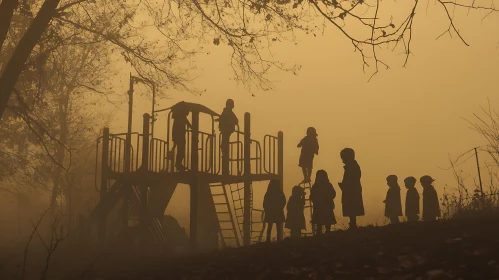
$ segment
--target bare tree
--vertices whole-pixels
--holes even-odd
[[[125,59],[141,74],[153,80],[162,80],[172,85],[185,87],[188,80],[185,75],[179,75],[178,68],[174,63],[178,56],[187,57],[194,52],[185,47],[184,41],[192,42],[201,38],[204,43],[207,39],[216,44],[226,43],[232,48],[231,61],[237,79],[247,84],[253,84],[265,89],[270,88],[271,83],[265,76],[272,67],[294,71],[297,67],[286,67],[272,58],[272,53],[268,51],[273,43],[282,40],[293,40],[297,30],[315,35],[323,26],[330,25],[338,29],[352,44],[355,50],[361,55],[364,66],[373,66],[377,74],[379,65],[388,66],[378,55],[378,49],[384,47],[396,49],[400,46],[406,55],[405,64],[411,53],[413,23],[422,1],[400,2],[402,14],[395,15],[384,12],[380,0],[305,0],[195,0],[129,1],[125,2],[105,0],[99,2],[83,0],[45,0],[41,4],[37,14],[19,42],[9,61],[2,69],[0,80],[0,114],[2,116],[19,77],[31,52],[42,40],[56,40],[57,28],[71,25],[90,35],[89,41],[105,41],[117,48]],[[459,8],[480,11],[486,14],[497,11],[492,0],[435,0],[450,23],[446,33],[455,34],[466,44],[457,27],[452,10]],[[2,5],[5,15],[0,22],[0,39],[11,26],[9,19],[19,6],[18,0],[3,0]],[[99,29],[99,22],[104,15],[111,15],[114,21],[104,29]],[[161,40],[146,38],[146,29],[156,36],[162,35]],[[43,36],[55,26],[52,36]],[[393,22],[393,18],[399,18],[398,22]],[[169,50],[165,55],[164,50]]]

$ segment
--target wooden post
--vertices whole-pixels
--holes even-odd
[[[105,203],[105,200],[107,192],[107,188],[109,167],[109,134],[110,136],[109,128],[105,127],[103,130],[102,153],[101,171],[100,198],[100,203]],[[106,218],[105,213],[100,212],[99,217],[99,241],[103,244],[106,240]]]
[[[243,242],[244,246],[249,246],[251,243],[251,211],[252,213],[251,204],[251,141],[251,130],[250,113],[245,113],[244,118],[244,177],[244,199],[243,222]]]
[[[284,183],[283,181],[284,177],[284,155],[283,136],[283,132],[279,130],[278,135],[278,174],[281,185],[281,190],[283,189]],[[283,238],[283,226],[281,223],[281,228],[280,232],[282,234],[278,237],[281,239]]]
[[[150,117],[147,113],[143,115],[143,141],[142,158],[142,162],[140,171],[142,175],[141,178],[143,184],[144,182],[147,175],[149,160],[149,146],[150,140],[149,133],[150,121]],[[147,208],[148,192],[148,186],[144,184],[140,188],[140,199],[141,203],[140,216],[141,221],[142,233],[141,239],[142,241],[142,245],[146,245],[146,238],[149,225],[148,212]]]
[[[477,148],[474,148],[475,152],[477,166],[479,179],[480,187],[480,189],[482,201],[483,203],[484,197],[483,187],[482,184],[481,175],[479,163],[478,156]]]
[[[198,169],[198,161],[199,157],[198,152],[199,130],[199,112],[192,111],[192,123],[191,156],[191,164],[190,169],[191,173],[190,194],[190,248],[191,252],[197,251],[197,245],[198,213],[198,175],[197,177]]]

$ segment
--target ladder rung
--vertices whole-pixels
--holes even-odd
[[[227,207],[227,203],[214,203],[214,205],[226,205]]]
[[[228,223],[228,222],[232,223],[232,221],[230,220],[219,220],[219,223]]]
[[[218,214],[229,214],[229,212],[224,212],[226,211],[222,212],[215,212]]]
[[[228,230],[232,231],[235,229],[232,228],[220,228],[221,231],[230,231]]]
[[[212,196],[224,196],[223,192],[222,194],[212,194]]]
[[[236,239],[236,237],[224,237],[224,239]]]

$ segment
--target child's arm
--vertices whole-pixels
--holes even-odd
[[[303,146],[304,139],[302,139],[297,146],[299,148]]]

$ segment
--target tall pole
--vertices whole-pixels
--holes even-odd
[[[128,123],[126,139],[125,148],[125,172],[129,172],[131,167],[131,163],[130,161],[131,157],[131,153],[130,155],[132,149],[131,144],[132,123],[133,103],[133,78],[130,72],[130,81],[128,95],[129,99],[128,104],[129,102],[128,115]]]
[[[145,244],[149,223],[147,206],[148,200],[148,186],[143,184],[140,188],[140,200],[141,204],[140,209],[140,213],[142,232],[141,240],[142,242],[142,246],[146,245]],[[142,163],[140,172],[143,174],[142,178],[146,176],[148,170],[149,156],[149,131],[150,117],[147,113],[143,115],[143,140],[142,159]]]
[[[103,204],[107,193],[107,189],[109,164],[109,128],[105,127],[103,131],[102,152],[101,173],[100,196],[100,200]],[[104,243],[106,239],[106,217],[104,213],[100,213],[99,222],[99,242]]]
[[[244,199],[243,222],[243,242],[244,246],[249,246],[251,242],[251,201],[252,197],[251,190],[251,141],[251,130],[250,113],[246,112],[244,116],[244,180]]]
[[[154,83],[151,83],[152,87],[152,104],[151,121],[151,139],[155,138],[154,137],[154,132],[155,114],[155,103],[156,87]]]
[[[281,190],[283,189],[284,181],[283,183],[284,175],[284,153],[283,136],[283,132],[279,130],[278,135],[278,174],[281,185]],[[280,233],[281,233],[279,237],[281,240],[283,237],[283,227],[282,222],[280,226],[281,228]]]
[[[477,148],[474,148],[476,157],[476,160],[478,172],[480,186],[480,190],[482,199],[484,198],[484,195],[482,183],[481,175],[479,163],[478,156]]]
[[[198,184],[199,184],[197,175],[198,171],[198,157],[199,125],[199,112],[193,110],[192,115],[192,119],[191,160],[191,165],[190,170],[191,174],[190,191],[190,248],[191,252],[197,252],[197,246],[198,212]]]

